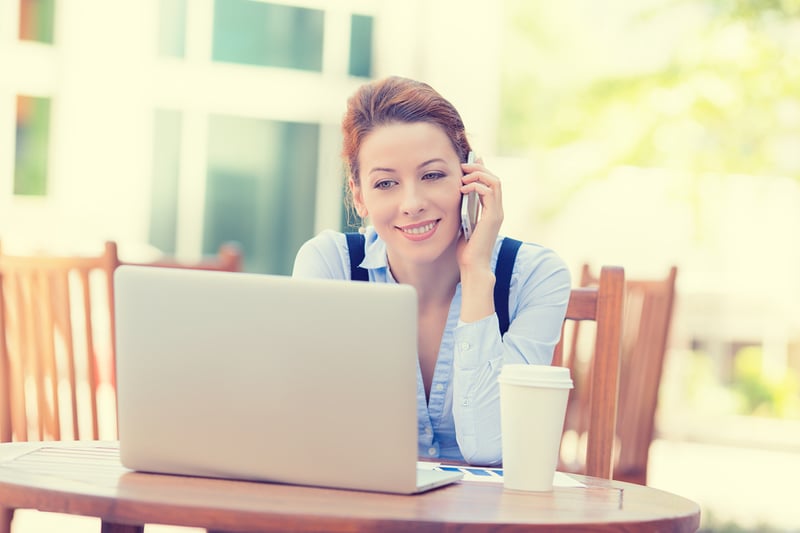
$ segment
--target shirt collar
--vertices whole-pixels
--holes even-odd
[[[365,239],[366,243],[365,248],[365,257],[360,266],[367,269],[373,269],[388,268],[388,261],[385,243],[379,237],[373,226],[366,227]]]

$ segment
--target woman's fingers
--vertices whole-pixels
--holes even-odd
[[[474,240],[481,243],[469,248],[476,252],[475,246],[482,249],[486,248],[490,253],[493,246],[503,220],[502,193],[501,180],[493,174],[483,165],[483,161],[479,158],[475,163],[462,165],[465,174],[462,179],[463,183],[461,190],[463,194],[473,191],[478,193],[482,208],[479,220],[476,225],[470,243]]]
[[[483,209],[496,210],[502,215],[502,189],[500,179],[487,171],[476,171],[468,173],[462,178],[463,184],[461,190],[462,194],[474,191],[478,193]]]
[[[500,179],[489,171],[483,164],[482,158],[479,158],[475,163],[469,164],[462,164],[462,169],[465,173],[462,179],[464,185],[468,185],[472,183],[478,183],[492,189],[500,187]],[[471,187],[469,190],[473,190]]]

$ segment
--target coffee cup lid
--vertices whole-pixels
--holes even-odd
[[[570,372],[569,368],[557,366],[526,364],[505,364],[498,378],[498,382],[502,383],[527,386],[537,386],[553,388],[573,388],[573,382],[570,376]]]

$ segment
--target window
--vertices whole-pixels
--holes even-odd
[[[214,7],[213,49],[212,54],[214,61],[229,62],[261,66],[279,67],[322,72],[322,62],[324,12],[320,10],[279,5],[249,0],[216,0]]]
[[[373,17],[361,15],[352,15],[351,20],[350,52],[349,65],[349,74],[352,76],[367,77],[372,77],[372,47]]]
[[[14,179],[13,191],[14,195],[45,196],[47,192],[47,179],[50,126],[50,99],[46,98],[18,95],[16,99],[16,133]]]
[[[245,252],[244,269],[254,272],[289,274],[298,247],[322,228],[341,225],[343,178],[330,175],[337,165],[341,139],[337,120],[344,97],[339,96],[305,107],[292,100],[292,95],[313,93],[328,80],[337,80],[331,87],[352,83],[352,77],[371,77],[374,23],[369,7],[360,0],[325,3],[318,0],[267,1],[257,0],[157,0],[157,62],[164,71],[179,72],[183,67],[159,58],[192,58],[192,101],[184,107],[175,91],[180,89],[180,77],[165,76],[156,81],[151,198],[148,232],[149,243],[164,252],[187,258],[215,254],[220,244],[232,240],[240,242]]]
[[[208,163],[203,248],[204,254],[213,254],[224,241],[237,240],[247,252],[245,270],[274,274],[290,274],[297,249],[314,232],[315,197],[319,139],[319,125],[216,115],[209,120]]]
[[[158,31],[158,52],[160,56],[174,57],[181,58],[185,57],[186,29],[186,11],[187,9],[186,0],[160,0]]]
[[[18,36],[20,40],[33,41],[52,44],[53,40],[54,0],[20,0],[19,27],[19,32]]]

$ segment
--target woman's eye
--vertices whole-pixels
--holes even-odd
[[[375,189],[384,190],[391,188],[394,184],[394,182],[390,180],[383,180],[375,183],[374,186]]]
[[[433,180],[441,178],[445,176],[445,174],[441,172],[435,171],[437,172],[429,172],[423,175],[422,178],[424,180]]]

